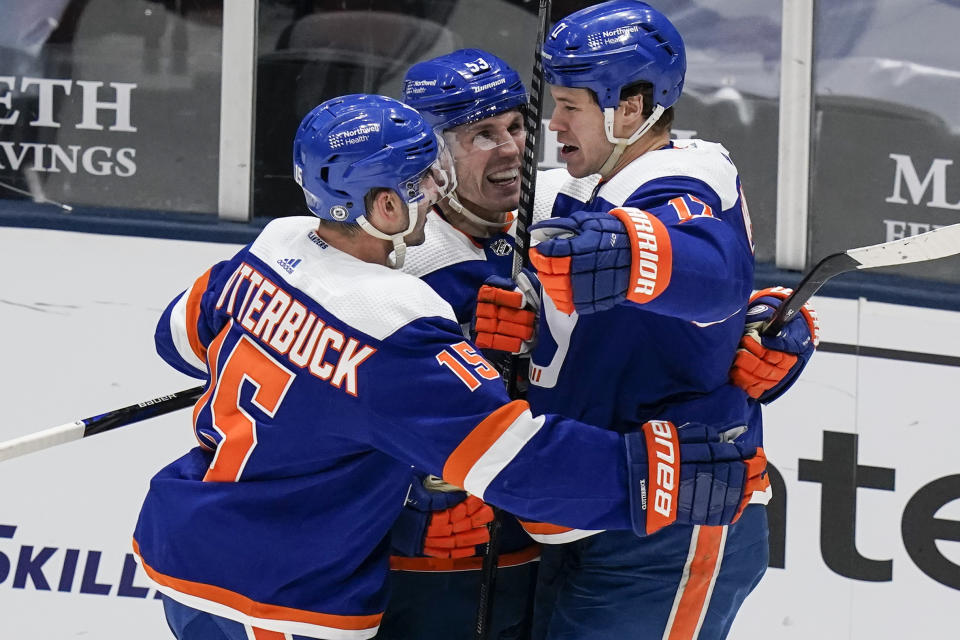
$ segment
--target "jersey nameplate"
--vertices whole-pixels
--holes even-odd
[[[217,309],[222,309],[262,343],[300,369],[307,369],[310,374],[353,396],[358,395],[358,367],[376,352],[375,348],[361,343],[353,337],[348,337],[326,322],[249,264],[242,263],[230,277],[217,303]],[[329,360],[333,352],[339,353],[339,357],[334,363]]]

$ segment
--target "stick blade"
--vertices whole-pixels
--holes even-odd
[[[917,235],[885,243],[850,250],[845,253],[861,264],[856,268],[869,268],[899,265],[948,257],[960,253],[960,224],[954,224]]]

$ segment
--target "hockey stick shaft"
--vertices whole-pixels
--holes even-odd
[[[192,405],[203,392],[204,387],[197,387],[187,390],[155,398],[98,415],[55,427],[0,443],[0,462],[65,443],[74,441],[178,410]]]
[[[511,275],[515,281],[523,268],[529,264],[530,233],[529,228],[533,220],[538,161],[538,144],[542,122],[542,114],[544,86],[541,49],[543,45],[552,0],[540,0],[538,11],[538,30],[534,55],[534,64],[528,103],[524,111],[524,122],[526,134],[521,169],[521,184],[517,214]],[[517,379],[518,357],[512,356],[505,364],[502,374],[511,398],[517,398]]]
[[[764,335],[776,335],[800,310],[805,303],[830,279],[839,274],[859,269],[894,266],[942,258],[960,254],[960,224],[955,224],[898,240],[849,250],[831,255],[823,259],[804,277],[791,295],[786,298],[763,331]]]
[[[544,85],[541,53],[551,9],[551,0],[539,0],[538,13],[538,29],[535,46],[533,72],[528,103],[524,112],[524,121],[526,134],[521,171],[521,186],[515,231],[514,250],[511,274],[514,280],[529,261],[530,228],[533,218],[538,161],[538,143],[541,126]],[[490,539],[486,546],[481,573],[481,582],[475,628],[475,640],[484,640],[488,637],[492,620],[493,598],[496,582],[503,514],[500,509],[494,507],[494,518],[489,527]],[[505,364],[502,374],[510,397],[516,399],[519,395],[517,375],[519,357],[511,356]]]

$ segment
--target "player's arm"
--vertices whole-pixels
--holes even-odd
[[[555,218],[532,226],[533,237],[541,242],[531,251],[531,260],[538,270],[544,288],[561,311],[587,313],[604,310],[619,304],[636,305],[656,313],[702,323],[722,321],[742,309],[752,287],[752,257],[741,230],[719,216],[720,201],[709,189],[701,188],[696,195],[675,190],[681,185],[674,179],[670,189],[649,190],[635,194],[622,205],[607,212],[576,212],[567,218]]]
[[[458,338],[453,322],[435,319],[416,321],[382,343],[364,371],[361,386],[372,396],[363,404],[377,408],[381,426],[364,435],[373,446],[519,516],[584,529],[632,529],[641,535],[672,520],[716,525],[731,521],[740,507],[751,477],[761,478],[761,466],[751,451],[740,451],[734,443],[722,442],[715,430],[697,424],[678,429],[668,424],[648,424],[641,432],[623,435],[553,415],[534,416],[524,400],[509,401],[499,375],[470,342]],[[658,506],[667,515],[650,517],[648,510]]]
[[[155,343],[158,354],[175,369],[189,376],[202,379],[207,377],[206,348],[220,330],[215,324],[212,311],[216,308],[219,295],[225,284],[235,283],[236,276],[230,277],[237,267],[236,261],[226,261],[214,265],[194,281],[190,288],[181,293],[168,304],[158,322],[155,333]]]

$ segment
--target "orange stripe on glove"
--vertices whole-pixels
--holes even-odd
[[[572,314],[574,310],[572,285],[570,277],[571,256],[551,257],[542,255],[536,248],[531,248],[529,254],[530,263],[535,267],[543,289],[552,300],[557,309],[563,313]]]

